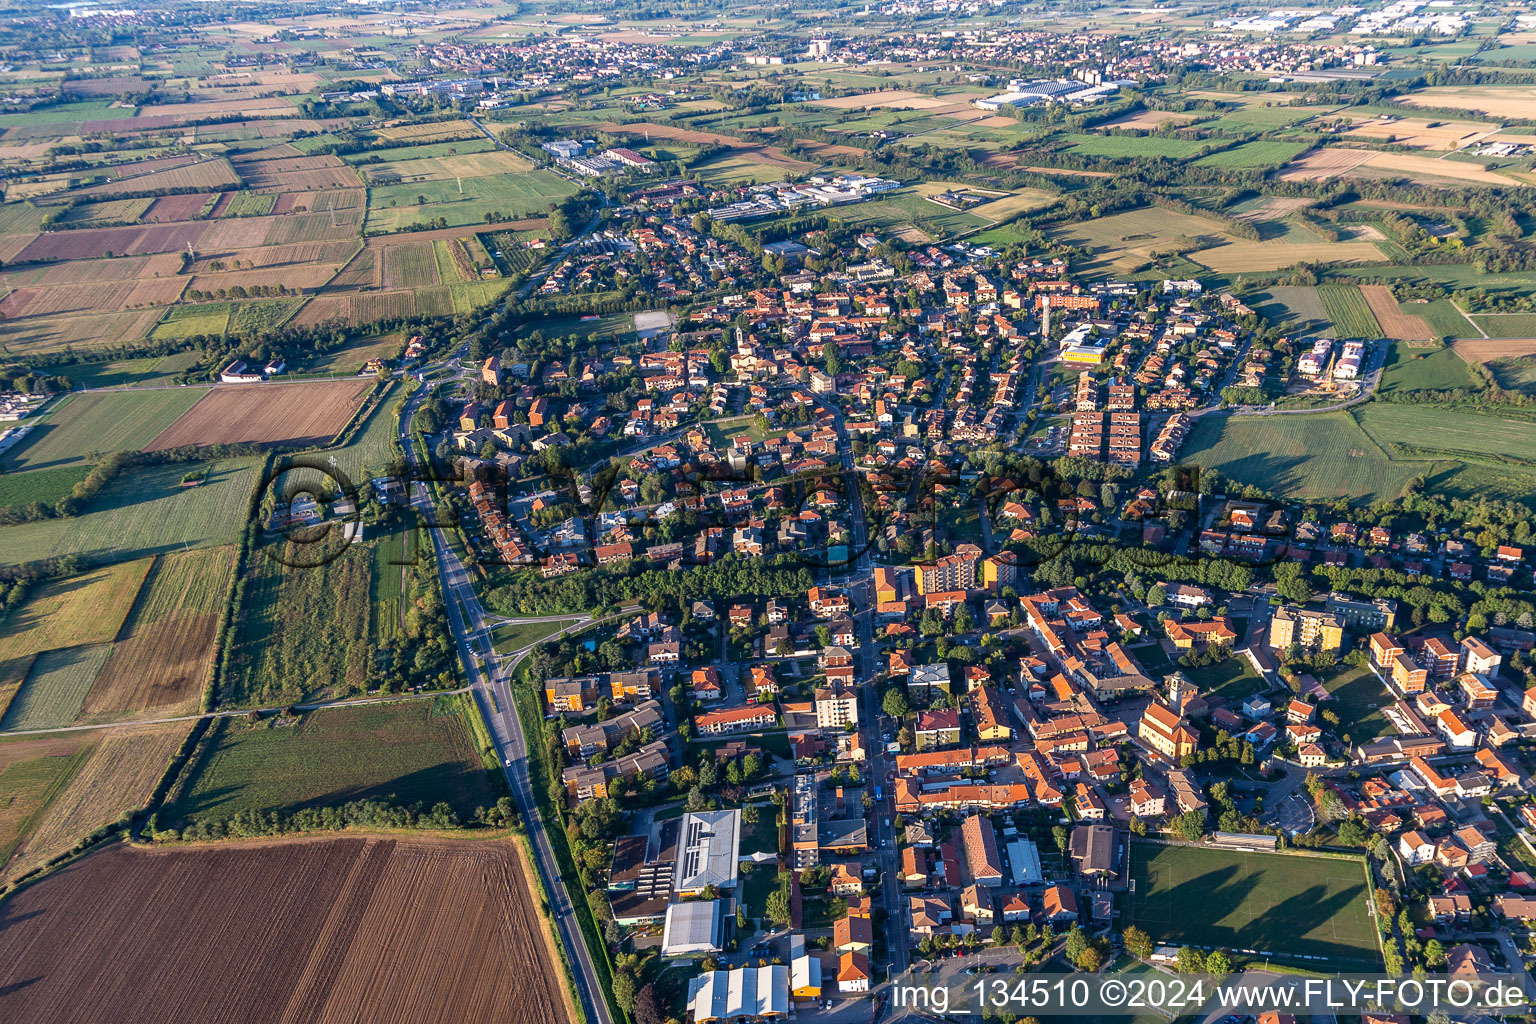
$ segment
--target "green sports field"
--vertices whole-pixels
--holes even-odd
[[[1250,951],[1286,958],[1321,958],[1340,963],[1379,968],[1381,962],[1375,928],[1367,909],[1368,894],[1363,865],[1357,860],[1286,854],[1264,854],[1139,842],[1132,845],[1130,866],[1135,890],[1127,895],[1128,921],[1147,931],[1156,942]]]

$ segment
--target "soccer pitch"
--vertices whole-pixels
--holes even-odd
[[[1131,854],[1135,891],[1127,894],[1129,922],[1145,930],[1156,942],[1251,951],[1287,958],[1315,958],[1377,966],[1381,963],[1377,933],[1367,908],[1368,891],[1361,861],[1293,855],[1251,853],[1202,847],[1133,843]]]

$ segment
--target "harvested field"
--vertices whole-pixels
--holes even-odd
[[[1390,289],[1382,285],[1362,285],[1358,288],[1380,326],[1383,336],[1398,340],[1426,340],[1434,337],[1427,323],[1420,317],[1404,313]]]
[[[1095,126],[1094,130],[1102,130],[1115,128],[1124,129],[1153,130],[1169,123],[1185,124],[1200,119],[1201,114],[1154,110],[1141,110]],[[1013,119],[1009,119],[1009,124],[1018,124]]]
[[[1477,138],[1495,131],[1496,125],[1463,121],[1440,122],[1416,118],[1403,118],[1390,122],[1375,120],[1357,126],[1344,133],[1349,136],[1437,151],[1449,151],[1461,148]]]
[[[198,216],[211,207],[215,197],[215,193],[191,193],[157,198],[140,220],[145,223],[163,223],[189,220]]]
[[[474,125],[464,119],[438,122],[410,124],[374,129],[375,136],[394,141],[408,141],[417,143],[461,137],[482,137]]]
[[[1314,264],[1340,264],[1385,261],[1381,251],[1371,242],[1307,243],[1242,242],[1188,253],[1187,258],[1218,273],[1254,272],[1279,270],[1302,262]]]
[[[1522,357],[1536,355],[1536,338],[1514,339],[1490,339],[1476,338],[1455,340],[1452,345],[1455,351],[1470,363],[1486,363],[1501,359]]]
[[[1506,186],[1529,186],[1530,183],[1507,175],[1491,171],[1479,164],[1462,161],[1441,159],[1394,152],[1378,154],[1362,166],[1356,168],[1355,173],[1369,172],[1374,177],[1405,177],[1416,183],[1429,184],[1445,179],[1476,184]]]
[[[17,738],[0,741],[0,877],[19,843],[31,832],[50,803],[78,769],[86,754],[87,737],[76,735],[40,738]],[[3,997],[4,990],[0,988],[0,1007],[6,1006]]]
[[[240,179],[227,159],[219,158],[167,170],[129,177],[75,191],[73,195],[102,196],[148,193],[161,193],[188,188],[211,191],[237,186]]]
[[[305,291],[317,291],[329,281],[342,266],[341,262],[313,263],[279,266],[266,269],[231,271],[196,276],[186,285],[189,291],[212,292],[219,288],[230,289],[242,287],[249,291],[254,288],[275,288],[280,286]]]
[[[42,865],[91,833],[118,820],[123,813],[138,810],[146,805],[174,753],[188,734],[192,724],[184,722],[124,727],[101,733],[88,733],[90,746],[83,752],[84,760],[68,777],[64,785],[36,819],[34,827],[21,840],[12,859],[0,873],[0,879],[14,878]]]
[[[88,229],[42,234],[20,251],[12,262],[81,260],[101,257],[184,251],[189,245],[200,248],[203,235],[210,227],[209,222],[178,222],[154,225]]]
[[[416,309],[414,293],[407,291],[382,291],[363,294],[326,294],[315,297],[294,317],[294,326],[313,326],[330,322],[351,323],[368,323],[376,320],[391,319],[412,315]]]
[[[163,312],[152,308],[76,316],[55,316],[14,321],[0,321],[0,344],[12,355],[28,355],[55,352],[69,347],[88,348],[104,343],[116,345],[143,338]]]
[[[1298,210],[1314,205],[1315,200],[1309,197],[1264,196],[1255,205],[1246,210],[1234,213],[1233,216],[1252,223],[1281,220]]]
[[[214,386],[207,395],[145,447],[151,452],[188,445],[207,445],[225,443],[289,444],[302,446],[320,444],[328,441],[345,426],[373,384],[367,380],[303,383]]]
[[[449,180],[459,177],[476,177],[499,174],[520,174],[532,169],[533,165],[525,158],[515,153],[499,150],[483,152],[448,155],[427,158],[389,161],[367,165],[365,172],[369,180],[396,178],[403,181],[432,180]]]
[[[852,110],[883,106],[898,109],[928,109],[936,98],[924,94],[901,90],[887,90],[860,94],[855,94],[816,101],[810,105],[840,110]]]
[[[9,924],[0,935],[0,989],[7,1018],[19,1021],[109,1019],[119,1024],[320,1022],[366,1021],[450,1024],[471,1019],[536,1024],[564,1020],[560,972],[541,937],[544,925],[511,843],[351,837],[149,850],[120,845],[98,852],[17,894],[7,907]]]
[[[140,450],[184,414],[207,392],[199,388],[174,389],[133,392],[90,392],[70,395],[50,411],[21,443],[6,453],[6,468],[37,468],[82,462],[90,453]]]
[[[187,272],[196,275],[228,273],[229,256],[236,254],[245,271],[273,268],[296,268],[307,264],[324,263],[341,264],[350,259],[358,248],[357,240],[342,239],[334,240],[277,245],[238,250],[231,253],[213,252],[200,253],[198,258],[187,267]],[[226,264],[223,271],[217,270],[211,265],[216,261]]]
[[[233,552],[226,547],[172,553],[159,557],[128,617],[110,656],[84,703],[82,713],[88,716],[185,707],[193,711],[212,664],[219,612],[226,595],[233,566]]]
[[[1330,148],[1321,148],[1304,153],[1279,172],[1280,180],[1326,181],[1366,162],[1378,154],[1374,151]]]
[[[22,685],[0,720],[0,731],[7,731],[60,728],[70,725],[78,716],[89,691],[111,651],[109,642],[45,651],[36,656]]]
[[[133,604],[152,562],[146,558],[118,564],[50,582],[40,587],[18,608],[0,623],[0,665],[49,650],[93,644],[105,644],[114,639]]]
[[[387,289],[410,289],[441,284],[432,242],[417,242],[388,247],[382,250],[383,262],[383,287]]]
[[[1444,86],[1421,89],[1397,98],[1398,103],[1410,106],[1456,108],[1479,112],[1501,118],[1524,119],[1530,116],[1532,92],[1528,86]]]

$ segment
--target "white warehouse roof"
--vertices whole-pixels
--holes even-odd
[[[696,1024],[711,1021],[734,1021],[758,1017],[787,1015],[789,1011],[789,969],[782,964],[762,967],[704,973],[690,982],[689,1010]]]
[[[729,810],[688,813],[682,821],[674,880],[674,891],[679,894],[697,893],[710,885],[720,888],[734,888],[737,881],[741,811]]]

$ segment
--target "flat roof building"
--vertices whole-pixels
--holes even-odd
[[[782,964],[754,968],[749,967],[731,971],[714,971],[705,973],[689,981],[688,1011],[696,1024],[715,1021],[728,1022],[744,1021],[756,1018],[786,1016],[790,1010],[789,983],[789,968]]]
[[[724,949],[723,900],[677,902],[668,906],[666,911],[661,951],[664,956],[686,956],[718,952]]]
[[[689,812],[683,819],[678,844],[673,889],[678,896],[696,895],[710,885],[718,889],[733,889],[737,883],[741,810]]]

